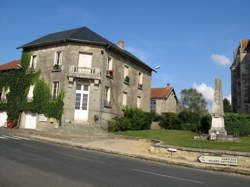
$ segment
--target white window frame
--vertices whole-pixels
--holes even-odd
[[[156,110],[156,105],[157,103],[155,99],[151,99],[150,106],[150,110],[152,111],[157,111]],[[155,105],[154,110],[153,109],[152,105],[153,106],[152,104],[153,100],[155,102],[154,105],[154,107]]]
[[[37,65],[37,61],[38,55],[32,55],[30,61],[30,68],[34,68],[35,69]],[[34,58],[35,56],[35,60],[34,62]]]
[[[105,98],[107,102],[110,102],[111,100],[111,88],[107,86],[105,88],[105,97],[107,98]]]
[[[141,108],[141,103],[142,99],[141,96],[137,96],[137,108]]]
[[[107,70],[113,70],[113,59],[110,57],[108,57],[107,66]]]
[[[58,96],[59,92],[59,81],[55,81],[53,82],[52,91],[52,96],[53,100],[56,100]]]
[[[125,107],[127,106],[127,92],[123,92],[122,97],[123,95],[122,100],[122,106]]]
[[[33,99],[34,94],[33,96],[33,94],[35,85],[33,84],[34,85],[30,85],[29,91],[27,96],[27,100],[30,101],[34,100]]]
[[[59,50],[55,52],[54,65],[58,65],[61,66],[62,65],[62,61],[63,51]],[[57,55],[60,54],[59,56]]]
[[[126,64],[124,67],[124,80],[127,75],[129,78],[129,68]]]

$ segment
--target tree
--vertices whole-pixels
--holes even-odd
[[[199,113],[201,116],[207,113],[208,112],[206,108],[207,107],[207,103],[205,99],[203,98],[202,94],[197,92],[196,89],[191,88],[189,89],[183,89],[181,92],[181,98],[178,106],[178,110],[180,111],[187,110],[197,113]]]
[[[226,113],[230,113],[231,111],[231,105],[228,99],[226,98],[224,98],[223,101],[224,112]]]

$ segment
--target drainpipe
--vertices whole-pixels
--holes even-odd
[[[99,110],[100,110],[99,116],[100,124],[100,128],[102,128],[102,115],[104,108],[104,106],[102,104],[103,96],[104,80],[105,76],[104,78],[105,72],[105,68],[104,70],[105,66],[104,67],[105,59],[105,55],[104,50],[101,50],[102,58],[102,65],[101,70],[102,68],[101,73],[101,79],[100,88],[101,86],[100,91],[100,99],[99,103],[100,101],[100,106]]]

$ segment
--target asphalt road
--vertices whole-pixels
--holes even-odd
[[[162,186],[166,187],[173,186],[175,187],[182,186],[186,187],[191,186],[208,186],[212,187],[219,186],[227,187],[236,186],[238,187],[243,186],[250,187],[250,177],[246,177],[224,174],[181,167],[171,166],[134,159],[102,153],[82,150],[63,146],[35,141],[18,137],[0,135],[0,187],[51,187],[56,187],[99,186],[103,187],[108,186],[128,187],[133,186],[138,187],[142,186],[145,187],[150,186],[155,187]]]

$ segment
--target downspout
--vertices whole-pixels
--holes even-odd
[[[99,99],[100,106],[99,110],[100,110],[99,114],[100,128],[102,128],[102,115],[104,108],[103,104],[102,106],[103,94],[103,86],[104,88],[103,84],[104,82],[105,68],[104,70],[105,66],[104,68],[105,59],[104,50],[101,50],[102,58],[102,65],[101,70],[102,68],[101,75],[101,79],[100,88],[101,86],[100,91],[100,101]]]

